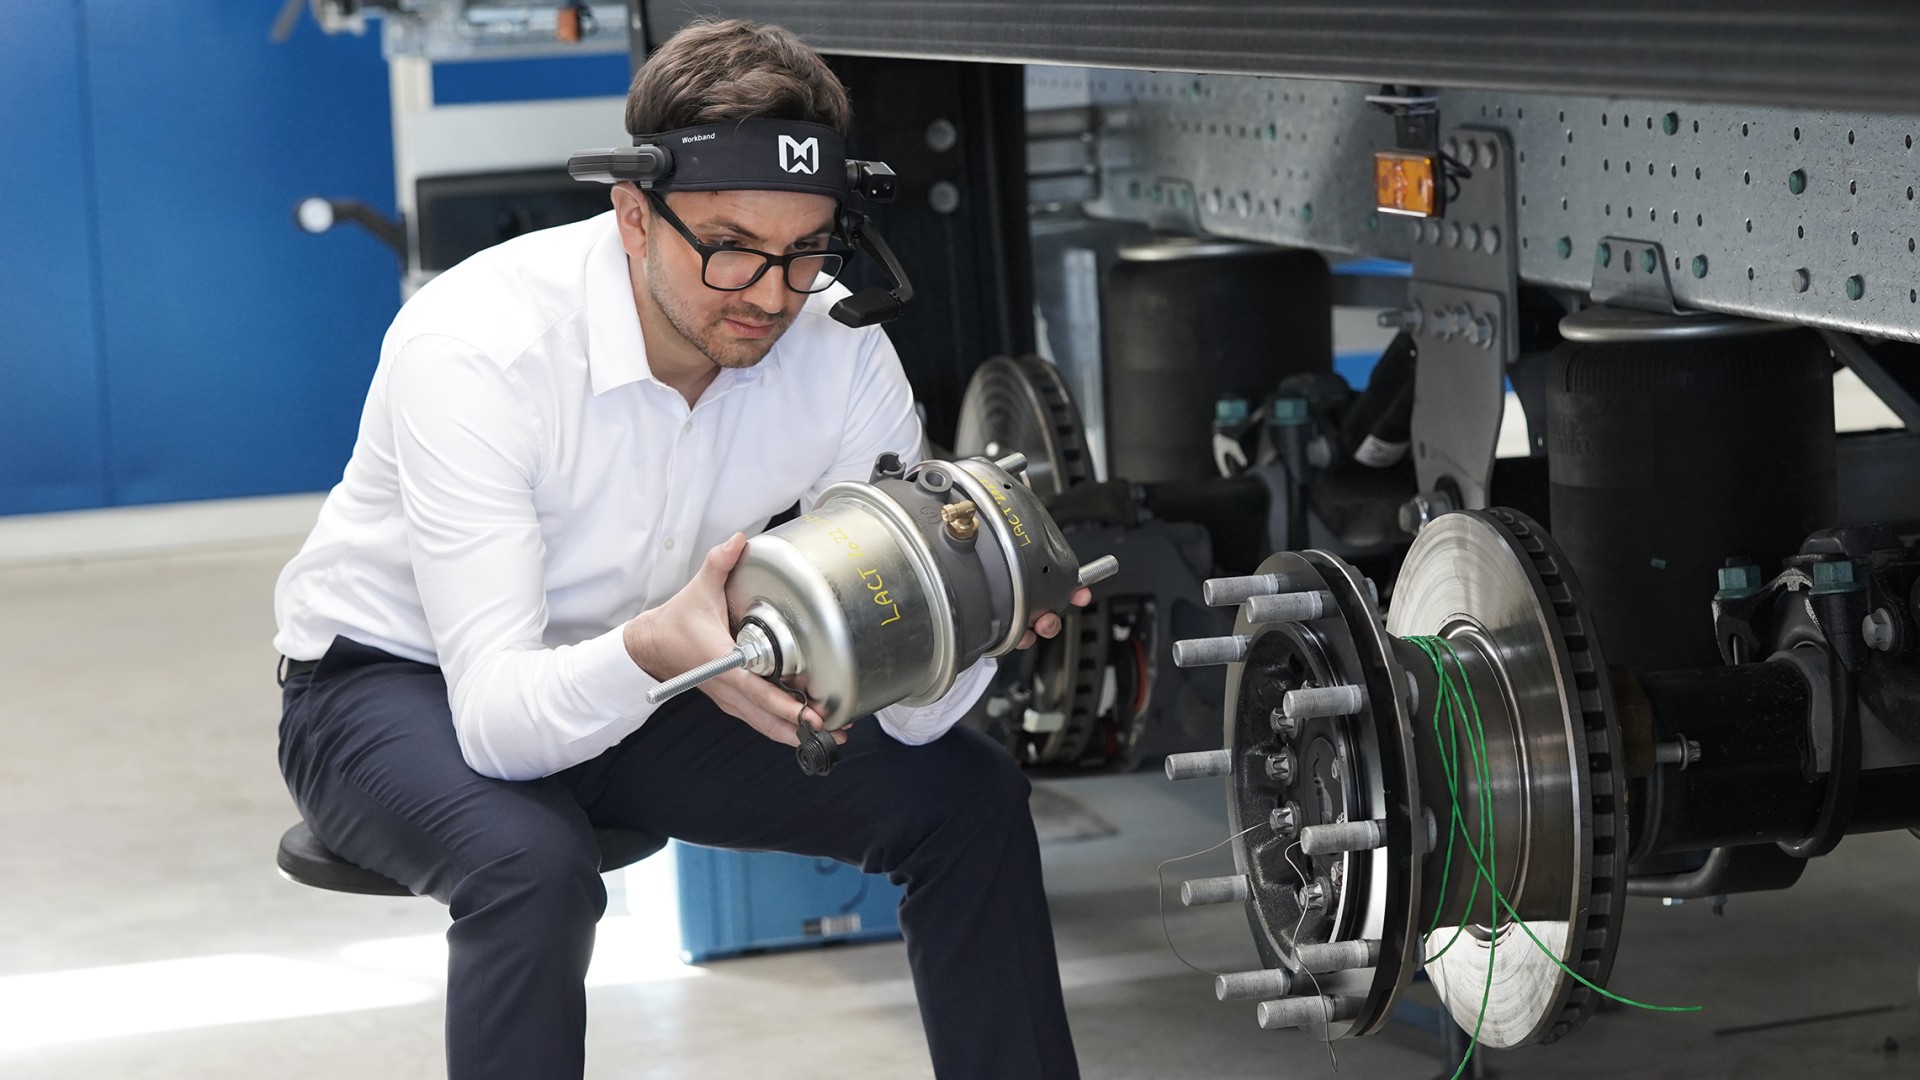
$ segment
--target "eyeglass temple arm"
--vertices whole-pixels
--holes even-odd
[[[848,237],[857,249],[876,261],[889,279],[891,288],[868,287],[838,302],[829,312],[834,319],[850,327],[858,328],[886,322],[898,317],[913,299],[914,291],[905,271],[884,239],[872,226],[871,221],[864,214],[849,214]]]

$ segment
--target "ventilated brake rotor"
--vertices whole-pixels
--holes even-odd
[[[1552,541],[1522,514],[1497,509],[1446,514],[1422,529],[1403,567],[1390,613],[1378,617],[1370,584],[1339,558],[1319,551],[1275,554],[1253,576],[1209,581],[1209,603],[1240,605],[1233,636],[1179,642],[1174,655],[1183,666],[1226,664],[1225,749],[1168,758],[1170,777],[1227,776],[1237,875],[1189,882],[1182,891],[1188,903],[1244,902],[1265,970],[1226,975],[1215,988],[1222,998],[1257,998],[1262,1027],[1297,1027],[1320,1039],[1369,1034],[1383,1026],[1411,976],[1423,964],[1456,1022],[1489,1047],[1556,1040],[1586,1018],[1597,997],[1571,974],[1603,986],[1612,964],[1625,885],[1618,779],[1620,736],[1605,670],[1577,589]],[[1444,686],[1435,655],[1463,705],[1435,714]]]
[[[1485,891],[1465,917],[1444,921],[1428,938],[1429,952],[1437,951],[1463,923],[1466,931],[1426,971],[1457,1022],[1495,1048],[1552,1040],[1571,1030],[1591,1011],[1596,996],[1562,970],[1561,963],[1602,986],[1611,968],[1625,888],[1619,777],[1622,754],[1610,683],[1581,598],[1557,547],[1533,522],[1509,510],[1446,514],[1422,529],[1403,566],[1385,627],[1396,637],[1431,635],[1446,638],[1468,668],[1485,731],[1495,790],[1495,874],[1540,946],[1501,915],[1499,935],[1489,935]]]
[[[1092,478],[1091,460],[1080,415],[1056,367],[1038,356],[994,357],[982,363],[969,382],[960,410],[954,449],[959,456],[982,455],[994,460],[1016,451],[1028,457],[1028,484],[1045,499],[1056,496]]]
[[[962,401],[955,439],[955,456],[984,456],[996,460],[1010,453],[1022,453],[1028,461],[1025,477],[1034,491],[1047,500],[1092,479],[1091,459],[1079,413],[1056,367],[1037,355],[988,358],[975,372]],[[1082,760],[1096,731],[1106,664],[1108,618],[1098,604],[1062,613],[1061,633],[1021,656],[1003,658],[995,689],[1016,711],[1000,720],[1008,746],[1021,760],[1034,765],[1072,765]]]

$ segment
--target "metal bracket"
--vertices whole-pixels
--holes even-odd
[[[1860,379],[1899,419],[1908,432],[1920,430],[1920,403],[1855,336],[1840,331],[1822,330],[1822,334],[1837,359],[1856,374]]]
[[[1445,218],[1420,221],[1412,255],[1409,322],[1420,350],[1411,425],[1417,478],[1422,491],[1442,490],[1446,481],[1458,489],[1462,508],[1486,508],[1488,489],[1504,406],[1504,368],[1518,358],[1518,338],[1513,325],[1518,286],[1512,143],[1503,130],[1465,127],[1451,130],[1441,147],[1450,169],[1458,169],[1458,191],[1449,197]]]
[[[1671,279],[1664,249],[1659,243],[1608,235],[1596,245],[1590,294],[1594,303],[1633,308],[1668,314],[1683,314],[1675,303]]]

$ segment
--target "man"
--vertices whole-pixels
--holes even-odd
[[[997,1079],[1076,1076],[1024,778],[1000,748],[970,730],[947,731],[990,677],[991,661],[965,672],[944,699],[920,708],[895,707],[839,733],[844,758],[828,777],[808,777],[797,768],[795,703],[767,680],[736,671],[652,710],[646,690],[732,647],[722,584],[752,534],[777,512],[842,480],[864,479],[882,451],[917,460],[921,435],[909,388],[885,334],[833,322],[836,198],[799,182],[781,190],[703,186],[692,148],[680,176],[651,191],[616,185],[612,214],[515,239],[447,271],[407,302],[385,339],[352,457],[308,541],[277,583],[278,647],[287,659],[280,765],[313,833],[340,855],[450,904],[447,1066],[457,1080],[579,1077],[583,1071],[584,977],[604,900],[592,827],[626,827],[710,845],[833,857],[905,882],[901,920],[937,1075]],[[833,147],[849,124],[846,93],[819,57],[787,31],[737,21],[695,24],[664,45],[635,78],[626,111],[630,133],[744,139],[771,123],[814,124]],[[1032,630],[1051,637],[1059,617],[1042,612]]]

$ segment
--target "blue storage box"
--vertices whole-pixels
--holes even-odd
[[[858,868],[831,860],[778,853],[729,851],[676,842],[672,846],[677,866],[682,958],[690,964],[755,951],[812,946],[830,942],[898,939],[898,908],[903,891],[883,875],[862,873]]]

